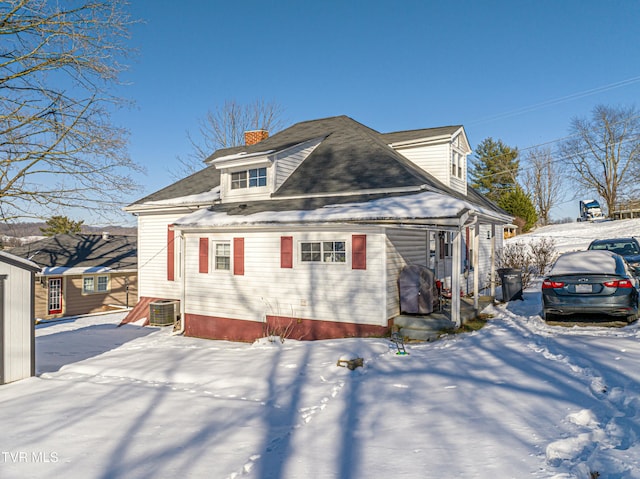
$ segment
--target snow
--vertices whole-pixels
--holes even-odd
[[[614,253],[608,251],[594,250],[589,252],[583,251],[568,252],[559,257],[553,266],[549,274],[552,275],[566,275],[586,273],[600,274],[616,274],[616,262],[614,258]]]
[[[559,252],[564,252],[582,250],[586,249],[591,242],[596,239],[631,237],[634,236],[640,236],[640,224],[638,219],[628,219],[613,221],[607,220],[599,221],[559,224],[551,225],[537,229],[530,234],[518,236],[510,239],[509,242],[524,242],[535,241],[545,238],[552,239]]]
[[[537,279],[524,294],[524,300],[490,306],[484,311],[493,317],[477,332],[446,336],[435,342],[407,344],[408,356],[396,356],[394,345],[384,338],[356,338],[307,342],[270,338],[251,344],[205,340],[172,335],[169,328],[117,326],[124,313],[80,317],[38,325],[36,343],[38,376],[0,387],[0,478],[149,478],[153,477],[222,478],[375,478],[379,477],[436,478],[640,478],[640,328],[637,323],[622,328],[549,326],[540,319],[540,283]],[[591,232],[585,227],[602,228],[602,224],[574,224],[578,233],[563,225],[565,235],[573,235],[576,245],[601,231]],[[353,370],[336,365],[339,358],[363,358],[364,365]],[[612,229],[615,224],[627,227],[629,222],[612,222],[607,227],[611,236],[629,235]]]
[[[245,215],[228,215],[224,213],[207,210],[199,210],[177,220],[175,224],[180,226],[213,227],[254,224],[291,223],[303,222],[362,221],[386,220],[391,219],[453,218],[457,219],[460,213],[466,209],[491,216],[496,216],[495,212],[449,196],[433,192],[424,192],[416,194],[375,200],[360,203],[334,204],[313,210],[269,211]]]

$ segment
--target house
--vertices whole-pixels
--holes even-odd
[[[11,249],[12,254],[31,261],[41,268],[35,278],[37,285],[35,289],[35,313],[37,318],[46,319],[104,311],[112,309],[133,307],[137,302],[137,237],[127,235],[114,235],[104,234],[62,234],[40,240]]]
[[[494,252],[502,245],[503,229],[513,218],[467,185],[467,156],[472,152],[463,126],[451,126],[382,134],[344,115],[299,123],[271,136],[263,131],[245,133],[246,145],[216,151],[208,158],[204,169],[124,208],[138,217],[140,272],[139,282],[140,308],[131,320],[149,313],[143,309],[153,299],[180,300],[181,330],[189,336],[249,341],[266,334],[285,333],[292,338],[311,339],[385,334],[399,313],[398,277],[404,264],[425,264],[453,291],[473,292],[477,301],[480,291],[494,292]],[[452,319],[460,323],[460,300],[456,293],[451,306]]]
[[[26,378],[35,375],[35,322],[33,306],[34,293],[34,274],[41,269],[34,263],[5,252],[0,252],[0,385]]]

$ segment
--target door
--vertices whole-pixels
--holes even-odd
[[[62,313],[62,306],[63,294],[62,287],[62,277],[56,278],[48,278],[48,314],[57,314]]]

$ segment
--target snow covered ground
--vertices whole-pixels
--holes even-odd
[[[169,328],[117,327],[123,313],[83,317],[37,327],[38,376],[0,387],[0,478],[285,478],[586,478],[640,478],[640,327],[636,324],[621,328],[547,326],[540,318],[540,285],[537,281],[525,294],[525,300],[491,306],[485,311],[494,317],[478,332],[448,336],[436,342],[408,345],[409,356],[397,356],[387,339],[348,339],[324,341],[246,344],[171,336]],[[573,245],[582,244],[602,225],[574,224],[581,232],[571,233],[565,224],[556,236],[571,236]],[[353,370],[335,366],[338,358],[364,357],[364,367]],[[640,221],[632,232],[607,230],[606,237],[640,233]]]

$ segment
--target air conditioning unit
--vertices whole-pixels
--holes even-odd
[[[154,302],[150,303],[149,320],[149,326],[173,326],[178,317],[178,301],[170,300],[159,300]]]

